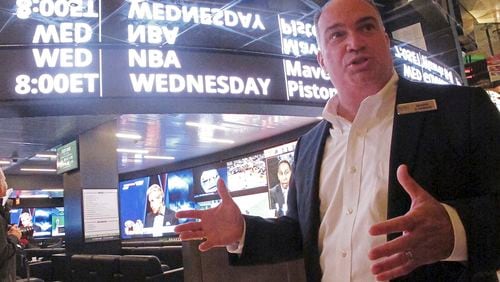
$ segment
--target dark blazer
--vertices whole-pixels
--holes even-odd
[[[17,245],[19,242],[17,238],[13,235],[8,235],[8,223],[7,218],[8,218],[6,209],[1,205],[2,198],[0,197],[0,281],[16,281],[16,255]]]
[[[409,197],[397,181],[396,170],[400,164],[407,164],[410,172],[417,182],[439,201],[448,204],[456,209],[466,230],[468,253],[469,258],[466,266],[457,262],[440,262],[420,267],[407,276],[395,281],[488,281],[485,276],[496,282],[494,272],[500,265],[499,257],[500,249],[500,200],[499,196],[500,170],[500,113],[482,89],[451,86],[441,86],[413,83],[400,78],[398,85],[396,104],[435,99],[438,107],[435,111],[398,115],[395,109],[390,158],[388,196],[388,219],[407,213],[411,203]],[[245,245],[241,256],[230,256],[231,263],[238,264],[270,263],[304,257],[307,281],[321,281],[321,271],[319,262],[318,235],[320,220],[319,177],[325,142],[331,125],[326,121],[322,121],[298,140],[294,159],[295,163],[289,190],[287,216],[272,220],[246,216],[246,230]],[[388,236],[389,240],[402,234]]]

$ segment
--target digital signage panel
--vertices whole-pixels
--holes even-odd
[[[70,171],[79,167],[78,146],[77,141],[75,140],[71,142],[61,146],[56,149],[57,162],[56,163],[56,170],[58,174]]]

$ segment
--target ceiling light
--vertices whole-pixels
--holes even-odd
[[[146,154],[150,151],[147,150],[141,149],[129,149],[123,148],[119,148],[115,151],[122,153],[127,153],[142,154]]]
[[[186,122],[185,125],[193,127],[196,127],[206,129],[216,129],[226,131],[230,130],[229,128],[222,126],[211,124],[202,123],[190,122]]]
[[[35,157],[42,158],[57,158],[57,155],[51,154],[36,154]]]
[[[200,142],[211,143],[219,143],[232,144],[236,142],[234,140],[224,139],[220,139],[204,137],[202,138],[200,138]]]
[[[10,161],[2,160],[0,160],[0,165],[6,165],[10,164]]]
[[[115,136],[119,138],[127,139],[138,140],[142,139],[142,136],[138,135],[140,134],[126,133],[116,133]]]
[[[33,168],[22,168],[19,170],[23,171],[36,172],[56,172],[56,169]]]
[[[167,160],[174,160],[175,158],[176,157],[168,156],[160,156],[150,155],[146,155],[145,154],[144,159],[150,159]]]

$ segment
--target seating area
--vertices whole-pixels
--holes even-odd
[[[70,265],[71,281],[118,281],[122,282],[143,281],[183,281],[183,268],[181,267],[172,269],[168,266],[160,263],[160,261],[156,256],[150,255],[104,255],[76,254],[71,257]]]

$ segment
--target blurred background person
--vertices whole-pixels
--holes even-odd
[[[3,206],[4,200],[0,206],[0,281],[7,282],[16,281],[16,252],[17,246],[21,237],[21,233],[18,227],[14,225],[9,227],[8,224],[8,210]],[[6,195],[7,185],[5,176],[2,170],[0,168],[0,197],[9,197]]]

